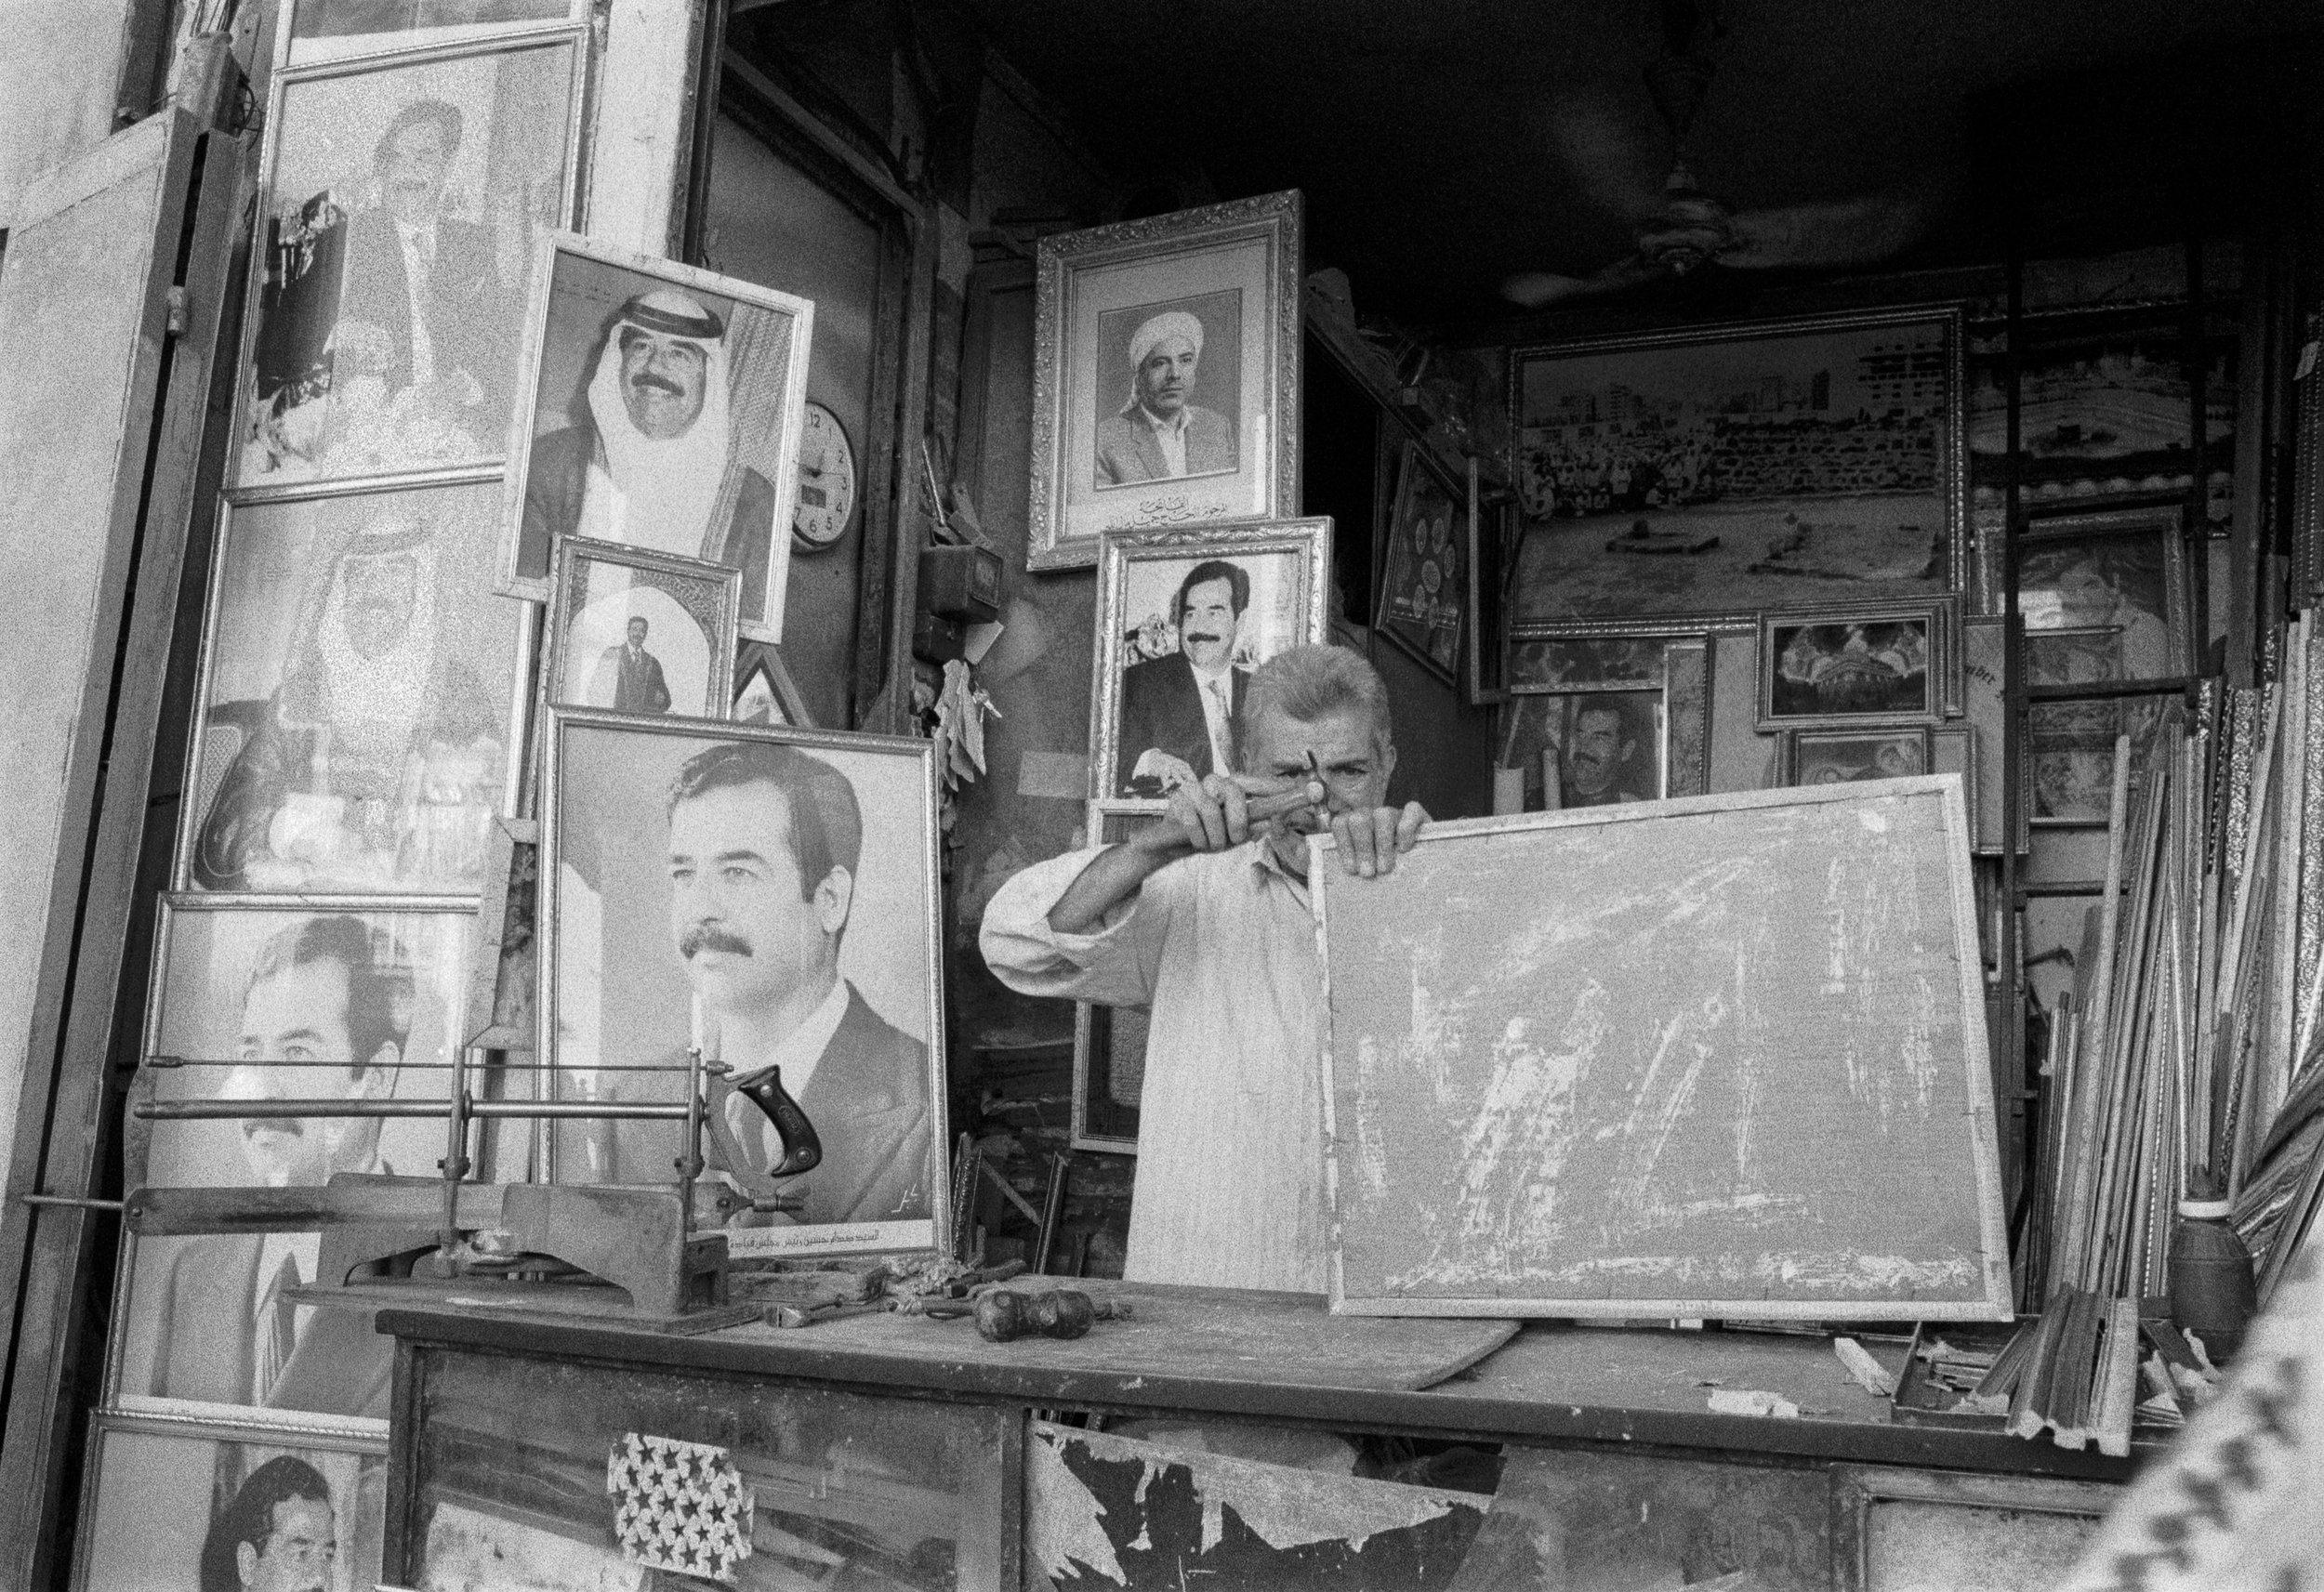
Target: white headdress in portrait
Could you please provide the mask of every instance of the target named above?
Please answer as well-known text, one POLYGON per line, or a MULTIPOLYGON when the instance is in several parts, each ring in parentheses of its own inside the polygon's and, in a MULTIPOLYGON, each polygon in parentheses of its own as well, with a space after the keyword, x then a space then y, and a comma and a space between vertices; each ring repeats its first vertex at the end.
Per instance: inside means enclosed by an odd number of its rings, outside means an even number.
POLYGON ((587 393, 601 454, 588 469, 578 533, 697 559, 714 554, 720 530, 709 524, 732 452, 728 362, 723 323, 717 314, 686 293, 664 287, 628 300, 610 332, 587 393), (627 326, 686 338, 706 354, 703 405, 694 422, 679 437, 663 441, 646 437, 632 422, 622 394, 621 340, 627 326))
POLYGON ((1145 359, 1161 343, 1171 338, 1182 338, 1189 342, 1198 361, 1204 346, 1204 323, 1195 316, 1183 310, 1169 310, 1155 315, 1140 324, 1131 336, 1129 347, 1131 387, 1129 403, 1134 407, 1140 401, 1138 373, 1145 359))
POLYGON ((377 785, 393 778, 430 707, 429 695, 435 640, 436 571, 441 550, 429 532, 414 516, 382 515, 355 536, 334 562, 314 640, 329 715, 335 783, 377 785), (401 631, 384 650, 366 655, 357 646, 349 627, 350 589, 359 576, 409 580, 410 606, 401 631))

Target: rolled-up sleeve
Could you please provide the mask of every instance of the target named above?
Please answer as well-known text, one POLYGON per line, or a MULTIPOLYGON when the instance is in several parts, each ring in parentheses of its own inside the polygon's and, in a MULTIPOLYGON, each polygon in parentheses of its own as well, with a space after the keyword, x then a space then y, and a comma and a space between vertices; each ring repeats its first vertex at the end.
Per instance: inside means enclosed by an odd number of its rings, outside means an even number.
POLYGON ((1105 914, 1095 933, 1063 933, 1050 927, 1048 916, 1070 886, 1105 847, 1067 853, 1018 873, 990 900, 983 918, 979 943, 989 968, 1000 981, 1022 993, 1131 1007, 1150 1006, 1170 911, 1169 869, 1150 876, 1138 893, 1105 914))

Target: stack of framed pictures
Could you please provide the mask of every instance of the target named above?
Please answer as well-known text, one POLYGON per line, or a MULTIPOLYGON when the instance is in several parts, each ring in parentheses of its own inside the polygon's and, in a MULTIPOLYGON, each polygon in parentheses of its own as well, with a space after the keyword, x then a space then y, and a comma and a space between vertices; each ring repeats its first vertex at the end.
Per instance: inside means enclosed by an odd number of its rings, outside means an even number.
MULTIPOLYGON (((588 9, 576 0, 383 7, 349 0, 286 0, 278 15, 231 454, 212 554, 182 813, 153 960, 143 1054, 183 1059, 143 1074, 160 1099, 441 1099, 454 1051, 466 1041, 480 900, 497 843, 522 801, 533 612, 494 594, 501 470, 520 385, 530 269, 542 238, 575 223, 588 9)), ((315 1279, 318 1234, 243 1232, 125 1240, 85 1490, 76 1584, 96 1589, 236 1583, 237 1559, 335 1563, 345 1585, 369 1584, 379 1563, 389 1361, 365 1312, 322 1309, 290 1291, 315 1279)), ((254 1118, 157 1123, 127 1138, 128 1186, 300 1186, 341 1171, 428 1172, 442 1152, 441 1126, 412 1120, 254 1118)))

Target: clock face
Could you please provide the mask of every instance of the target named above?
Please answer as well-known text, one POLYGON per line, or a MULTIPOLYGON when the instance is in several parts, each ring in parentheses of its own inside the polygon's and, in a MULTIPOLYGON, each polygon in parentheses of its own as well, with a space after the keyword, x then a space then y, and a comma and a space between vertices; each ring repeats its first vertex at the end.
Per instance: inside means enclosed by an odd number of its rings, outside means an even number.
POLYGON ((856 463, 851 441, 837 416, 824 405, 810 400, 805 405, 799 460, 798 493, 792 530, 795 546, 803 551, 818 551, 837 544, 848 527, 857 498, 856 463))

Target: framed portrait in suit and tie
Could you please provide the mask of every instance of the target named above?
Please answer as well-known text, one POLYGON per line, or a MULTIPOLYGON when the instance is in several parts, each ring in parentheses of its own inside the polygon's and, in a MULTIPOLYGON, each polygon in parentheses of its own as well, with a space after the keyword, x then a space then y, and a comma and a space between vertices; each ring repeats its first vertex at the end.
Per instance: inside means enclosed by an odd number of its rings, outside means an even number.
MULTIPOLYGON (((689 1047, 720 1063, 704 1127, 710 1178, 738 1198, 726 1229, 730 1255, 767 1256, 943 1251, 950 1244, 934 754, 930 741, 551 707, 546 717, 540 865, 538 1054, 552 1059, 555 1098, 571 1100, 682 1100, 689 1047)), ((663 1121, 553 1123, 546 1140, 553 1181, 637 1183, 665 1179, 680 1145, 680 1125, 663 1121)))
POLYGON ((1090 760, 1091 798, 1124 810, 1160 810, 1172 789, 1219 772, 1236 772, 1249 677, 1260 663, 1290 646, 1326 641, 1331 520, 1317 518, 1242 522, 1206 529, 1109 533, 1104 536, 1097 613, 1090 760))
MULTIPOLYGON (((466 1031, 463 1007, 473 962, 476 912, 340 898, 259 907, 205 896, 165 900, 157 934, 154 997, 135 1097, 162 1101, 443 1100, 453 1049, 466 1031)), ((123 1330, 115 1334, 109 1379, 113 1408, 191 1402, 385 1422, 391 1359, 363 1309, 315 1306, 290 1292, 317 1279, 321 1238, 310 1230, 144 1235, 125 1240, 122 1262, 123 1330)), ((255 1113, 246 1117, 154 1121, 125 1148, 125 1183, 131 1188, 298 1188, 323 1185, 337 1174, 431 1176, 444 1147, 440 1117, 297 1117, 255 1113)))
POLYGON ((1104 532, 1185 526, 1297 514, 1303 201, 1295 190, 1042 238, 1037 245, 1035 388, 1028 566, 1037 570, 1095 564, 1104 532))
POLYGON ((625 545, 581 538, 558 539, 543 676, 543 699, 548 705, 595 708, 622 713, 703 718, 729 717, 742 576, 739 570, 625 545))

